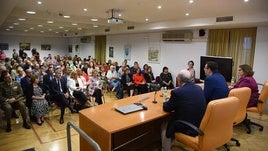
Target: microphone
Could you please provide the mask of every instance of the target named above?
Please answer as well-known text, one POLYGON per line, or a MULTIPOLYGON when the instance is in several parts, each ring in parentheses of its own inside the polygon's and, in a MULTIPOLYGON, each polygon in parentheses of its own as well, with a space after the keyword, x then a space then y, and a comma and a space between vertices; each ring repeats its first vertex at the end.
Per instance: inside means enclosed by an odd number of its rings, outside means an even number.
POLYGON ((157 91, 156 90, 154 96, 154 100, 151 102, 156 104, 157 103, 156 99, 156 95, 157 91))

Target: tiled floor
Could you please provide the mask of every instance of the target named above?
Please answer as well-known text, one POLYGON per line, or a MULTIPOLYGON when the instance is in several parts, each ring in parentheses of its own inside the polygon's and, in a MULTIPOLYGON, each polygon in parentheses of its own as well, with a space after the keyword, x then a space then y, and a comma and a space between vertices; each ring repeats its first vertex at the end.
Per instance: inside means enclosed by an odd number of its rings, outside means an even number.
MULTIPOLYGON (((12 132, 6 133, 4 127, 0 128, 0 151, 19 151, 34 147, 38 151, 67 151, 66 128, 66 122, 70 121, 78 124, 78 114, 72 114, 68 111, 65 116, 65 123, 62 125, 59 124, 59 110, 57 109, 50 113, 42 126, 32 123, 32 130, 27 130, 21 127, 23 125, 20 118, 20 123, 16 124, 16 120, 14 118, 12 121, 12 132)), ((245 126, 241 125, 235 126, 234 131, 234 137, 240 141, 241 145, 240 147, 235 146, 235 142, 229 142, 230 149, 233 151, 264 151, 268 150, 268 112, 266 111, 261 118, 260 116, 253 114, 249 114, 249 118, 258 123, 260 123, 264 126, 264 130, 261 132, 254 126, 252 126, 252 133, 247 135, 245 126)), ((77 151, 79 150, 79 135, 73 130, 71 131, 72 139, 72 150, 77 151)), ((181 151, 192 150, 177 142, 175 142, 173 146, 172 151, 181 151)), ((112 95, 108 94, 104 96, 106 102, 114 101, 117 99, 112 95)), ((221 151, 225 150, 222 146, 221 148, 215 149, 221 151)))

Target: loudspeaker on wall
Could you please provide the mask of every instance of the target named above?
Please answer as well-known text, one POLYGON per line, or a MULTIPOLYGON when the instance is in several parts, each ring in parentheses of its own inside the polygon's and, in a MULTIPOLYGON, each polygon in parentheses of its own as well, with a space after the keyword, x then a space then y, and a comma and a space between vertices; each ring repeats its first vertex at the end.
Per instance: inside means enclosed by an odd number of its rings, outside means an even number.
POLYGON ((204 29, 200 29, 199 32, 199 36, 201 37, 205 36, 206 33, 204 29))

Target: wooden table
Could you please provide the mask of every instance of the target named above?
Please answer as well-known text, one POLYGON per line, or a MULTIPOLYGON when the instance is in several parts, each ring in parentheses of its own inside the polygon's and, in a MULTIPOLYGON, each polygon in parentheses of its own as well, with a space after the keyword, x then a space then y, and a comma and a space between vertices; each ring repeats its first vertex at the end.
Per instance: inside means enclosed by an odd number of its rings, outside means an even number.
MULTIPOLYGON (((126 98, 116 101, 107 103, 87 109, 83 110, 79 112, 79 124, 80 128, 88 134, 92 138, 98 143, 103 151, 118 150, 150 150, 150 147, 154 147, 158 148, 161 147, 161 131, 160 126, 162 122, 167 120, 169 116, 169 113, 164 112, 162 108, 163 102, 160 96, 161 92, 160 91, 155 94, 154 92, 144 94, 126 98), (127 105, 137 102, 143 99, 145 100, 141 103, 146 106, 147 106, 148 110, 144 110, 124 115, 118 112, 113 108, 117 107, 127 105), (152 103, 156 95, 157 104, 152 103)), ((80 136, 80 150, 83 151, 93 150, 93 148, 80 136)))

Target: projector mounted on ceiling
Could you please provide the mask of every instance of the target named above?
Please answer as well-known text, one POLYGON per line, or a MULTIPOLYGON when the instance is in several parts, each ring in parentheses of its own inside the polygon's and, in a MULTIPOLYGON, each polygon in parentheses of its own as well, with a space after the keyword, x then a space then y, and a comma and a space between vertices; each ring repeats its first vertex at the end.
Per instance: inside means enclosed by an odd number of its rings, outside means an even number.
POLYGON ((116 9, 110 9, 112 10, 108 11, 108 13, 111 12, 111 16, 112 17, 108 18, 107 22, 111 24, 120 24, 124 23, 124 20, 118 17, 115 17, 115 12, 119 12, 119 9, 115 10, 116 9))

